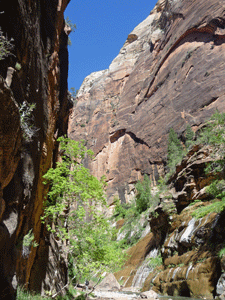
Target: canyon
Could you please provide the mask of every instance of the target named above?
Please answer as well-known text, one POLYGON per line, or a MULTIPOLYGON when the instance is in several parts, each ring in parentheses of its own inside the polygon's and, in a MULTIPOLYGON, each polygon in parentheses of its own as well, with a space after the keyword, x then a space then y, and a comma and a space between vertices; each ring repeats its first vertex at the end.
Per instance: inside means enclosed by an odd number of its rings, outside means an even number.
POLYGON ((1 299, 15 299, 15 290, 18 284, 35 291, 40 292, 52 288, 57 290, 67 282, 67 262, 59 250, 59 244, 50 236, 40 218, 43 212, 43 206, 47 193, 47 188, 43 183, 42 175, 51 167, 56 160, 58 148, 56 140, 58 135, 66 134, 68 114, 71 104, 67 94, 68 56, 67 44, 68 34, 64 19, 64 11, 69 1, 65 0, 61 1, 32 1, 20 0, 11 5, 4 1, 0 3, 2 33, 12 42, 11 54, 0 62, 0 73, 1 117, 0 125, 1 143, 0 147, 1 183, 0 245, 1 250, 0 263, 0 276, 2 284, 0 290, 1 299), (22 122, 22 112, 24 116, 24 122, 22 122), (34 239, 36 244, 30 243, 34 239))
MULTIPOLYGON (((0 26, 3 33, 12 43, 11 55, 0 61, 0 138, 0 276, 2 284, 0 288, 0 299, 15 299, 15 291, 18 285, 43 294, 45 290, 58 291, 68 282, 68 263, 61 243, 50 234, 40 219, 48 191, 42 177, 50 167, 54 167, 59 157, 58 137, 67 134, 73 140, 85 140, 86 147, 94 151, 94 161, 85 161, 85 165, 98 178, 106 176, 107 186, 108 216, 112 213, 116 197, 122 204, 129 203, 135 196, 135 184, 146 174, 151 178, 152 186, 167 173, 167 151, 169 130, 173 128, 181 141, 185 142, 185 132, 188 124, 196 133, 215 111, 225 112, 225 4, 223 0, 159 0, 149 16, 129 34, 117 57, 113 60, 108 69, 93 73, 85 78, 75 100, 71 98, 67 88, 68 66, 68 53, 67 46, 70 29, 65 23, 63 14, 70 0, 18 0, 11 6, 4 2, 0 4, 1 20, 0 26), (24 112, 27 123, 22 122, 24 112)), ((169 180, 169 196, 162 194, 159 205, 149 214, 146 235, 129 250, 130 256, 123 269, 116 273, 117 280, 121 280, 125 288, 138 287, 145 291, 152 289, 159 294, 211 298, 223 295, 225 274, 224 257, 219 258, 217 254, 224 240, 224 213, 211 213, 200 219, 193 218, 192 213, 200 204, 197 200, 202 200, 204 207, 209 199, 203 189, 211 182, 204 170, 209 159, 208 150, 199 145, 190 150, 169 180), (150 262, 161 252, 162 264, 154 269, 150 262)))
POLYGON ((154 184, 165 172, 167 149, 167 139, 170 128, 174 128, 182 140, 186 128, 189 123, 195 132, 212 114, 215 110, 224 111, 224 47, 225 36, 224 5, 223 1, 158 1, 155 7, 148 17, 131 32, 120 51, 107 70, 100 71, 89 75, 84 81, 76 97, 77 103, 69 120, 68 135, 73 139, 78 140, 82 139, 86 141, 87 147, 93 150, 95 154, 95 159, 89 166, 95 176, 99 178, 105 173, 108 184, 107 194, 109 203, 113 202, 114 197, 119 197, 122 202, 128 202, 134 195, 134 183, 145 174, 149 174, 154 184))

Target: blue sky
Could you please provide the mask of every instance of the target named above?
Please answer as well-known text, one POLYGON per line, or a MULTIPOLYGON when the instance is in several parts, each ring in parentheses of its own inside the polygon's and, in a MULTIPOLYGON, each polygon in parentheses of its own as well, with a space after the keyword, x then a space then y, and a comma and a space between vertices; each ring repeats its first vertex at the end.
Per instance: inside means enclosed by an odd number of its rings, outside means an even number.
POLYGON ((102 0, 71 0, 65 12, 65 18, 68 17, 72 22, 76 24, 77 28, 70 36, 72 44, 69 48, 69 76, 68 81, 69 89, 73 87, 78 90, 86 76, 93 72, 101 70, 107 69, 112 61, 118 54, 124 43, 129 33, 141 22, 145 19, 156 4, 157 0, 116 0, 112 1, 102 0))

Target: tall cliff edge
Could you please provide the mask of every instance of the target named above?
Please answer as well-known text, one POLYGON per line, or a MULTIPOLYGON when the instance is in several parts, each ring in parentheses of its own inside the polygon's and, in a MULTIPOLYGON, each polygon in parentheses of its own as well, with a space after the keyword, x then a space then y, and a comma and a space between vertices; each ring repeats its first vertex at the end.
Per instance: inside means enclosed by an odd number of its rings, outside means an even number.
POLYGON ((0 183, 0 231, 0 274, 1 282, 0 299, 15 299, 15 287, 19 284, 39 292, 50 288, 56 290, 67 281, 66 260, 59 254, 58 247, 51 239, 40 219, 42 213, 43 203, 46 197, 47 189, 43 184, 42 176, 53 164, 57 151, 56 137, 60 134, 66 133, 69 104, 67 94, 68 55, 67 46, 67 35, 64 29, 65 24, 63 14, 69 0, 43 0, 39 1, 17 0, 10 4, 1 0, 0 9, 0 26, 5 37, 12 41, 13 47, 11 55, 0 61, 0 101, 1 105, 0 136, 0 164, 1 168, 0 183))
POLYGON ((101 177, 104 173, 107 177, 108 185, 107 191, 110 204, 117 195, 124 203, 134 196, 134 183, 145 174, 150 174, 153 182, 163 174, 166 158, 168 133, 172 126, 181 137, 189 123, 194 131, 217 109, 221 112, 225 110, 224 60, 225 24, 225 5, 223 1, 217 0, 201 0, 197 1, 181 0, 177 1, 169 0, 160 0, 149 16, 131 32, 122 48, 107 70, 93 73, 84 80, 77 96, 77 104, 69 121, 69 136, 73 139, 78 140, 82 139, 87 140, 87 146, 95 152, 95 160, 90 166, 94 175, 101 177))

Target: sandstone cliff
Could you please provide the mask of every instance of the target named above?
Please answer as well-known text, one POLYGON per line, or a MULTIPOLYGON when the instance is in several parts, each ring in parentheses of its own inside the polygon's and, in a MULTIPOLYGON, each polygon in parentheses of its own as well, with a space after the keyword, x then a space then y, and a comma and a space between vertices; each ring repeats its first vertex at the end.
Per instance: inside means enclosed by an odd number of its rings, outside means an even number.
POLYGON ((90 166, 94 175, 100 177, 105 173, 108 183, 108 196, 110 204, 116 194, 124 202, 133 197, 134 183, 144 174, 150 174, 153 181, 163 174, 166 158, 168 132, 172 126, 181 138, 187 125, 191 125, 194 131, 216 110, 224 111, 225 87, 223 74, 225 69, 224 57, 225 27, 224 1, 218 0, 201 0, 197 1, 181 0, 177 1, 169 0, 159 0, 151 14, 129 34, 127 39, 120 52, 110 65, 109 69, 91 74, 84 81, 77 96, 77 103, 69 122, 69 136, 76 140, 83 139, 87 141, 87 146, 95 152, 95 160, 90 166))
POLYGON ((0 137, 0 163, 1 167, 0 184, 0 227, 1 231, 0 240, 0 274, 1 282, 0 299, 14 299, 14 289, 18 283, 36 291, 52 289, 57 289, 67 281, 66 261, 59 254, 58 247, 51 239, 40 220, 43 204, 47 191, 42 181, 42 176, 54 162, 57 152, 57 146, 55 142, 58 134, 66 133, 69 104, 67 94, 67 78, 68 64, 67 35, 64 29, 65 24, 63 14, 69 0, 55 1, 44 0, 40 1, 17 0, 10 3, 1 0, 0 9, 1 14, 0 25, 4 35, 13 40, 13 47, 11 55, 0 61, 0 100, 1 104, 0 137), (19 109, 22 105, 26 117, 22 121, 19 109), (34 247, 29 238, 32 234, 39 247, 34 247), (33 111, 29 114, 31 107, 33 111))

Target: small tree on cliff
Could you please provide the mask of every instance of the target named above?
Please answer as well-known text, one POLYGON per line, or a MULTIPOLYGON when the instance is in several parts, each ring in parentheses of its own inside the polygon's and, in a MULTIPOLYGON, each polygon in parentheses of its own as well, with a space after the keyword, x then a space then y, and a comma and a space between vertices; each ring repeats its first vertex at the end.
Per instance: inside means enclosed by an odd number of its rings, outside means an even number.
POLYGON ((57 140, 60 142, 60 149, 62 153, 62 161, 57 163, 56 168, 52 168, 43 176, 46 182, 50 184, 50 188, 44 212, 43 220, 46 222, 48 230, 54 234, 56 238, 66 242, 70 268, 69 269, 70 275, 78 281, 82 279, 87 278, 94 272, 100 272, 104 270, 110 270, 120 265, 123 261, 123 256, 112 241, 112 231, 108 222, 101 210, 106 207, 106 202, 104 193, 105 179, 97 180, 82 163, 83 159, 93 155, 92 151, 86 149, 83 142, 77 142, 67 138, 62 137, 57 140))
POLYGON ((149 178, 147 174, 145 174, 144 177, 143 181, 138 181, 135 186, 136 190, 137 190, 136 199, 136 206, 138 213, 141 213, 149 208, 151 203, 150 204, 151 194, 151 183, 149 178))
POLYGON ((170 174, 174 171, 176 166, 180 161, 183 155, 183 148, 181 143, 179 139, 178 138, 177 133, 173 130, 175 129, 171 128, 169 133, 168 142, 168 147, 167 154, 168 152, 167 159, 167 163, 169 170, 169 174, 170 174))

